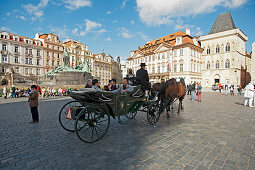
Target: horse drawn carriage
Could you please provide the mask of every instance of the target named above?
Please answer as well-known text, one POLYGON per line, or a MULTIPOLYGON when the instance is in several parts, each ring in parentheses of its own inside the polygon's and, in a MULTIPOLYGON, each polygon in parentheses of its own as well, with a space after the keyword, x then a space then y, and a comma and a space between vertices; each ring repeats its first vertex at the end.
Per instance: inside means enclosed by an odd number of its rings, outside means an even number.
POLYGON ((138 85, 131 93, 127 94, 119 94, 119 95, 109 92, 97 92, 92 90, 86 89, 86 91, 71 91, 70 96, 76 100, 68 102, 64 105, 60 111, 59 116, 59 120, 61 125, 64 129, 68 131, 75 132, 79 139, 83 141, 88 143, 92 143, 97 141, 103 137, 107 133, 110 123, 110 117, 114 118, 125 115, 127 118, 132 119, 135 117, 138 111, 147 113, 147 119, 150 124, 155 124, 159 119, 162 109, 160 109, 160 103, 154 100, 149 100, 147 96, 144 94, 138 85))

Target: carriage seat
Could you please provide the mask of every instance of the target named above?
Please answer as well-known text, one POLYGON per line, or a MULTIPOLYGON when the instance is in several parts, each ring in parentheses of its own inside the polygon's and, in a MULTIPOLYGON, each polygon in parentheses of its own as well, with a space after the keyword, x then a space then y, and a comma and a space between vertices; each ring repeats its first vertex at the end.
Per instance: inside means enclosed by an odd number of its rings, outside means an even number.
POLYGON ((140 86, 131 86, 134 88, 132 92, 128 93, 129 95, 130 96, 136 98, 140 98, 144 96, 144 92, 142 90, 140 86))

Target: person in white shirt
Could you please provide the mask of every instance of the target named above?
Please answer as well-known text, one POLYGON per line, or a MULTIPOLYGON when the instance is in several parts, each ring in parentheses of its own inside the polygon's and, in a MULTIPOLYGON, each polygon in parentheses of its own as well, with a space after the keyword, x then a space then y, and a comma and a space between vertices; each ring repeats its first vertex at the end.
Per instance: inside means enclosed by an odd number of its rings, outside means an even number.
POLYGON ((252 106, 254 95, 254 87, 252 83, 250 82, 247 86, 246 84, 244 96, 245 98, 244 106, 246 106, 248 103, 249 101, 249 107, 255 107, 253 106, 252 106))

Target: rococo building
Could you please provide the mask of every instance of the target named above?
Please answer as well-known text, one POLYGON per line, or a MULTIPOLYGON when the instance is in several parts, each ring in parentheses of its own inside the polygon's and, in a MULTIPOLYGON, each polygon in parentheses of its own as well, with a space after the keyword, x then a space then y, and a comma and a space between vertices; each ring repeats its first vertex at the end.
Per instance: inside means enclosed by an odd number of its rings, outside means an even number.
POLYGON ((140 63, 146 63, 148 72, 149 74, 150 82, 154 83, 157 82, 161 82, 162 78, 166 80, 173 77, 177 79, 184 78, 186 83, 198 82, 202 82, 202 76, 201 72, 202 64, 202 54, 203 50, 200 46, 200 42, 198 41, 198 37, 192 37, 190 34, 190 30, 191 29, 187 28, 185 33, 181 31, 162 37, 147 43, 141 47, 140 46, 137 50, 131 51, 131 56, 127 59, 129 60, 128 67, 132 69, 135 73, 140 67, 140 63))

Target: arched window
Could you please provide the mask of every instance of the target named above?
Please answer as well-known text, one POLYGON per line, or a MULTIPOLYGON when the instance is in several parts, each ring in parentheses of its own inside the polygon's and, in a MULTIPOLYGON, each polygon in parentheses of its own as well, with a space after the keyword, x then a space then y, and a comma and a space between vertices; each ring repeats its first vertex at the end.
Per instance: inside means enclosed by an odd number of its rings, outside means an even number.
POLYGON ((207 69, 210 69, 210 62, 208 60, 207 65, 207 69))
POLYGON ((228 42, 225 48, 226 51, 230 51, 230 44, 228 42))
POLYGON ((225 68, 230 68, 230 61, 227 59, 225 63, 225 68))
POLYGON ((216 64, 216 69, 219 69, 219 61, 217 59, 216 64))
POLYGON ((220 52, 220 48, 219 44, 216 48, 216 53, 219 53, 220 52))
POLYGON ((207 50, 207 54, 210 54, 210 47, 208 47, 207 50))

